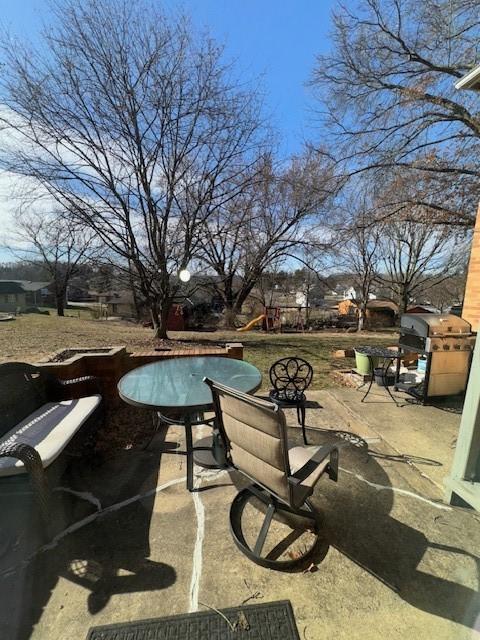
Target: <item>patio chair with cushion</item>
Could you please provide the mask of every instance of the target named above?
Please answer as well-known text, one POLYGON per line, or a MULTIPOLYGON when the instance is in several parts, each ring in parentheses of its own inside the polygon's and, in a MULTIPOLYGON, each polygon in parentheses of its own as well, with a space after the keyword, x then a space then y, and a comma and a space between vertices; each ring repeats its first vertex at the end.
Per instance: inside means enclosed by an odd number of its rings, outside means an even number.
POLYGON ((306 436, 305 424, 306 404, 306 399, 305 392, 312 382, 313 374, 312 366, 304 359, 297 357, 286 357, 275 362, 271 367, 269 373, 270 380, 273 387, 269 394, 270 400, 281 408, 295 407, 297 411, 297 419, 302 428, 303 439, 305 444, 308 444, 306 436))
MULTIPOLYGON (((279 569, 288 569, 303 561, 314 552, 319 536, 319 517, 309 499, 317 482, 325 474, 336 482, 338 474, 338 447, 334 445, 307 448, 302 446, 288 448, 287 428, 284 414, 276 404, 236 391, 217 382, 204 378, 211 390, 219 429, 224 439, 226 456, 228 465, 240 472, 254 483, 238 493, 230 508, 230 522, 232 535, 238 548, 253 561, 262 566, 279 569), (297 532, 311 531, 314 541, 287 559, 279 559, 286 549, 284 541, 262 554, 275 513, 280 522, 295 523, 297 532), (247 542, 242 525, 242 516, 246 506, 252 499, 267 510, 254 545, 247 542)), ((292 532, 289 537, 292 542, 295 538, 292 532)))

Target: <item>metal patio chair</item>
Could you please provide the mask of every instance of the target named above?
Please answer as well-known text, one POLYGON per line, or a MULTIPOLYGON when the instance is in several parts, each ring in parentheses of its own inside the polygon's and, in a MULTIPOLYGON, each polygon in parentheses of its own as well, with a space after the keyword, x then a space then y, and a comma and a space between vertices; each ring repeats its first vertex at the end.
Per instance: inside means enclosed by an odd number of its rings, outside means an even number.
POLYGON ((230 511, 230 525, 233 538, 237 546, 249 559, 262 566, 278 569, 289 569, 303 561, 314 552, 318 540, 320 524, 318 515, 309 499, 318 480, 325 474, 336 482, 338 474, 338 446, 334 445, 312 448, 298 447, 288 448, 287 428, 284 414, 276 404, 236 391, 217 382, 204 378, 211 389, 218 426, 224 440, 227 463, 254 483, 239 492, 232 503, 230 511), (288 560, 278 559, 285 550, 283 543, 278 544, 265 555, 261 555, 275 514, 281 522, 292 520, 302 521, 301 532, 310 531, 314 534, 314 542, 300 554, 288 560), (254 496, 266 506, 266 513, 255 544, 251 546, 247 543, 242 527, 242 515, 247 504, 254 496))
POLYGON ((269 373, 270 380, 273 387, 269 394, 270 400, 281 408, 295 407, 297 411, 297 419, 302 428, 303 439, 305 444, 308 445, 305 428, 306 400, 305 391, 310 386, 313 376, 313 367, 305 360, 298 357, 286 357, 275 362, 271 367, 269 373))

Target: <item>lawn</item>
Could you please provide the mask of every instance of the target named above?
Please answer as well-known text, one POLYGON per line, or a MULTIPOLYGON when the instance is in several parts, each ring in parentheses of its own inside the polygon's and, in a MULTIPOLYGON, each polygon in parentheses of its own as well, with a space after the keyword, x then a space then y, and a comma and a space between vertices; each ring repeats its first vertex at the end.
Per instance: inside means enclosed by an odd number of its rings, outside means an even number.
MULTIPOLYGON (((55 351, 66 348, 116 346, 125 344, 130 351, 151 348, 154 344, 151 330, 130 323, 96 320, 76 315, 60 318, 54 315, 44 316, 31 314, 21 316, 11 322, 0 323, 0 361, 21 361, 34 362, 55 351)), ((314 369, 313 389, 321 389, 335 384, 329 373, 335 368, 351 367, 354 361, 331 358, 332 351, 362 344, 373 344, 386 345, 395 344, 397 337, 394 333, 364 333, 360 334, 344 333, 268 334, 257 331, 242 333, 219 331, 210 333, 196 332, 171 332, 170 337, 178 340, 209 344, 222 344, 226 342, 241 342, 245 345, 244 358, 260 369, 266 382, 270 365, 279 358, 291 355, 303 357, 311 363, 314 369)))

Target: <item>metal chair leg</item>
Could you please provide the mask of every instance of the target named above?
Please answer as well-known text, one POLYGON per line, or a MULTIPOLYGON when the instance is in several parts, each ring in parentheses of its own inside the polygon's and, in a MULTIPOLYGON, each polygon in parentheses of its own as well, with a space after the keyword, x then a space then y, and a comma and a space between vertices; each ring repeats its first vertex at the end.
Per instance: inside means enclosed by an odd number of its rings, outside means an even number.
POLYGON ((254 549, 254 554, 260 556, 265 542, 272 519, 276 509, 275 505, 272 502, 268 507, 264 520, 257 539, 254 549))
POLYGON ((301 423, 303 436, 304 444, 307 445, 309 444, 307 440, 306 433, 305 423, 306 415, 306 409, 304 404, 302 403, 300 407, 301 419, 301 423))

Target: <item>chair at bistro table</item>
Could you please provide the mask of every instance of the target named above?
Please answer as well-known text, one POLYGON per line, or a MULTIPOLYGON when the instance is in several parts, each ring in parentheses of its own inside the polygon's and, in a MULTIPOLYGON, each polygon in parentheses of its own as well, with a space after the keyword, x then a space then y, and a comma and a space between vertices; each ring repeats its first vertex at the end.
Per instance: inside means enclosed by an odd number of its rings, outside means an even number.
POLYGON ((227 463, 254 483, 239 492, 232 503, 230 511, 230 524, 232 536, 238 548, 250 559, 261 566, 277 569, 289 569, 302 562, 314 552, 319 536, 319 517, 309 499, 317 482, 325 474, 336 482, 338 474, 338 446, 307 447, 299 446, 288 449, 287 428, 284 413, 275 404, 235 390, 204 377, 211 390, 218 426, 224 440, 227 463), (255 543, 251 546, 246 540, 242 526, 244 509, 252 499, 260 500, 266 507, 266 513, 255 543), (280 522, 295 520, 294 531, 282 541, 262 555, 275 513, 280 522), (286 559, 281 559, 292 542, 299 539, 292 534, 307 532, 313 533, 313 543, 306 546, 302 544, 300 549, 286 559))
POLYGON ((313 374, 312 366, 304 359, 297 357, 286 357, 275 362, 271 367, 269 373, 270 380, 273 387, 269 395, 271 401, 281 408, 295 407, 297 412, 297 419, 302 428, 304 444, 308 444, 306 436, 305 424, 306 404, 306 399, 305 392, 312 382, 313 374))

